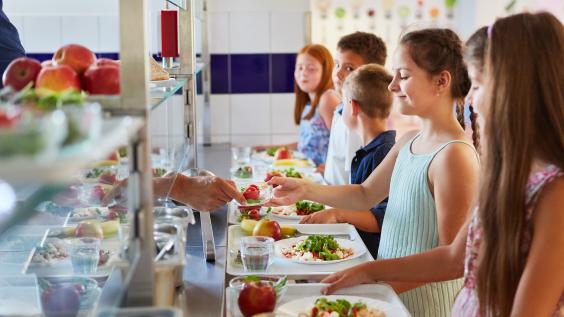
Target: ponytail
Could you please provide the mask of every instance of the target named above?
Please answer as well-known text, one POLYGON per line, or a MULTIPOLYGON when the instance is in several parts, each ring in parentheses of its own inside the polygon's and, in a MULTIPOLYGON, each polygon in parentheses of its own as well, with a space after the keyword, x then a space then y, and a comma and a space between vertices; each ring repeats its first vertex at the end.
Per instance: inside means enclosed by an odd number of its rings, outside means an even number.
POLYGON ((479 123, 478 125, 477 119, 478 115, 477 114, 474 110, 472 105, 470 103, 469 107, 470 113, 470 117, 472 132, 472 138, 474 146, 480 155, 481 155, 480 144, 479 123))

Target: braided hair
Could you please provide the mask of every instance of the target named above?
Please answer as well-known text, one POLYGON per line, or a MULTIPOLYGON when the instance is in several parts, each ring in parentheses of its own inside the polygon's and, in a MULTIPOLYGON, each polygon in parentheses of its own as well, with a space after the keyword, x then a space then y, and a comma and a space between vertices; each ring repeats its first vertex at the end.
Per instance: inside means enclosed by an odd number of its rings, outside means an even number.
MULTIPOLYGON (((484 70, 484 59, 487 43, 487 27, 482 27, 473 33, 467 41, 466 40, 464 51, 464 58, 467 64, 470 65, 483 74, 484 70)), ((477 113, 475 113, 473 105, 469 105, 473 141, 479 154, 480 152, 480 141, 479 126, 477 120, 477 113)))
MULTIPOLYGON (((462 43, 459 37, 451 29, 431 28, 409 32, 401 37, 400 44, 406 46, 411 57, 416 64, 427 72, 432 75, 436 75, 445 70, 451 74, 452 80, 452 84, 450 88, 452 96, 455 99, 457 119, 463 129, 465 129, 464 114, 464 98, 471 87, 471 83, 463 57, 463 52, 462 43)), ((473 136, 474 146, 478 147, 477 140, 473 136)))

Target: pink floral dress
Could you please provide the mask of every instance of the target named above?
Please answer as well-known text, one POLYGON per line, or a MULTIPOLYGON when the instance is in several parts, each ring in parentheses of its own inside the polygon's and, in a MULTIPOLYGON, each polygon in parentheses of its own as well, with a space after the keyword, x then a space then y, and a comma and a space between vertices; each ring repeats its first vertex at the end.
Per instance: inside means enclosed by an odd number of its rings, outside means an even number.
MULTIPOLYGON (((455 302, 452 311, 452 316, 461 317, 475 317, 479 316, 479 303, 476 291, 476 274, 481 235, 481 229, 479 223, 479 219, 475 210, 469 227, 466 246, 465 269, 464 274, 465 278, 464 285, 455 302)), ((564 175, 564 172, 555 166, 549 165, 542 170, 531 175, 527 184, 527 193, 526 197, 527 213, 526 217, 527 223, 527 229, 524 236, 523 255, 526 259, 530 249, 532 238, 532 215, 539 193, 545 185, 553 180, 557 177, 564 175)), ((564 316, 564 293, 563 293, 555 310, 553 316, 564 316)))

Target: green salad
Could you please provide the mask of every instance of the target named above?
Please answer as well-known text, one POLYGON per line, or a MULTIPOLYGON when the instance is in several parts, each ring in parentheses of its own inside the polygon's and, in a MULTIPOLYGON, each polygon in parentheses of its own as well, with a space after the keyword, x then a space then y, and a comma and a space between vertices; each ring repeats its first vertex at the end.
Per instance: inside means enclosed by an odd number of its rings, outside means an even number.
POLYGON ((266 152, 268 156, 272 156, 273 157, 278 149, 278 147, 271 147, 266 150, 266 152))
POLYGON ((302 216, 304 215, 308 215, 325 209, 325 205, 319 203, 308 201, 299 201, 295 203, 297 216, 298 215, 302 216))
POLYGON ((313 307, 311 316, 319 316, 320 313, 331 312, 337 312, 339 317, 356 317, 359 311, 367 309, 367 305, 359 301, 353 304, 345 299, 339 299, 332 301, 322 297, 317 299, 314 308, 313 307))
POLYGON ((251 166, 242 166, 238 168, 237 168, 234 173, 234 176, 240 178, 251 178, 253 175, 253 171, 251 166))
POLYGON ((341 248, 340 247, 336 240, 332 236, 318 235, 313 235, 296 245, 295 250, 297 251, 310 252, 316 254, 318 258, 319 258, 325 261, 339 260, 341 258, 334 252, 341 248))
POLYGON ((295 178, 303 178, 302 173, 301 173, 293 168, 290 168, 282 170, 282 175, 283 173, 286 177, 295 178))

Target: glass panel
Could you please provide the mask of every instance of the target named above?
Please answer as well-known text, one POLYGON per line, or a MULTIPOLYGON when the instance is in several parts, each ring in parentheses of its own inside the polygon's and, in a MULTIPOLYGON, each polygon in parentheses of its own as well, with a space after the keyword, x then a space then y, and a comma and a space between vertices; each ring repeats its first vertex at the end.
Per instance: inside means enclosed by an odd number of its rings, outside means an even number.
POLYGON ((150 86, 151 108, 153 110, 157 108, 174 95, 179 92, 186 82, 186 80, 179 80, 170 78, 172 79, 160 81, 151 81, 149 85, 150 86))
POLYGON ((127 183, 121 181, 128 178, 130 157, 118 149, 127 144, 143 125, 143 120, 129 117, 103 119, 96 133, 72 145, 56 145, 50 153, 8 154, 4 151, 0 157, 0 240, 0 316, 25 315, 70 315, 89 316, 93 314, 103 293, 107 291, 114 292, 103 307, 120 307, 131 274, 136 266, 139 249, 134 245, 130 246, 129 233, 133 217, 127 198, 127 183), (121 276, 123 267, 129 267, 125 276, 117 279, 117 283, 106 283, 112 275, 121 276))

